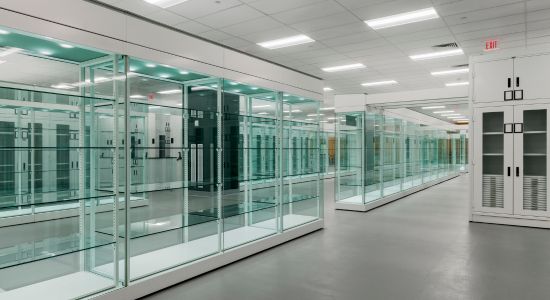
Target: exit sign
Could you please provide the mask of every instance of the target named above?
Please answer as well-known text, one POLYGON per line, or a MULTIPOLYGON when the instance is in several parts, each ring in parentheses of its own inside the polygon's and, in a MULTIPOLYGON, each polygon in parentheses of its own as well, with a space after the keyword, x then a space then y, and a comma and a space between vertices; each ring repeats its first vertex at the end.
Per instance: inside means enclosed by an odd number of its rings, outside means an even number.
POLYGON ((498 49, 498 40, 497 40, 491 39, 493 40, 486 40, 485 43, 485 51, 490 51, 498 49))

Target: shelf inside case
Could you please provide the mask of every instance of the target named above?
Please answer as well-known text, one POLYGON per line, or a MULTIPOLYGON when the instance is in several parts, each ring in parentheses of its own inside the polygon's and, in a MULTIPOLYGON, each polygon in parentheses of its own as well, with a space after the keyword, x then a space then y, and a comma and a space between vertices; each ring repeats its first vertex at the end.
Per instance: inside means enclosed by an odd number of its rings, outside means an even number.
MULTIPOLYGON (((94 232, 94 236, 90 237, 87 233, 83 236, 77 233, 50 237, 38 240, 26 240, 4 247, 0 251, 0 270, 2 269, 52 258, 58 256, 106 246, 114 244, 114 240, 111 235, 98 232, 94 232)), ((0 230, 3 234, 7 234, 13 228, 7 227, 0 230)), ((34 223, 26 226, 41 226, 40 223, 34 223)))

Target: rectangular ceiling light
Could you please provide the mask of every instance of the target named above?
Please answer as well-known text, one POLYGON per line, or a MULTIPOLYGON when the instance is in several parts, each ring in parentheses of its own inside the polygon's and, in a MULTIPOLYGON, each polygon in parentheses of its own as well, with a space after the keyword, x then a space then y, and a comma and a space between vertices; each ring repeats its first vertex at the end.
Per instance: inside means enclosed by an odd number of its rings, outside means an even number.
POLYGON ((179 89, 173 89, 175 90, 170 90, 160 91, 157 93, 162 94, 175 94, 183 92, 179 89))
POLYGON ((448 50, 444 51, 439 51, 433 52, 414 55, 408 56, 413 60, 423 60, 441 58, 445 57, 461 55, 464 54, 463 50, 459 48, 459 49, 448 50))
POLYGON ((389 16, 375 19, 367 20, 365 22, 368 26, 375 30, 408 24, 432 19, 439 18, 439 16, 434 8, 432 7, 424 9, 403 13, 389 16))
POLYGON ((447 110, 445 111, 435 111, 432 113, 438 114, 453 113, 455 112, 452 110, 447 110))
POLYGON ((463 116, 451 116, 446 118, 450 119, 462 119, 465 117, 463 116))
POLYGON ((59 89, 73 89, 76 87, 69 84, 64 83, 60 83, 60 84, 51 85, 52 88, 59 89))
POLYGON ((323 90, 324 91, 326 92, 333 91, 333 89, 329 87, 324 87, 323 90))
POLYGON ((469 85, 469 82, 454 82, 452 83, 448 83, 444 84, 448 87, 461 86, 469 85))
POLYGON ((158 6, 162 8, 167 8, 187 1, 189 0, 144 0, 145 2, 158 6))
POLYGON ((398 82, 394 80, 387 80, 385 81, 369 82, 361 84, 362 86, 366 86, 366 87, 370 86, 374 86, 389 85, 397 84, 398 82))
POLYGON ((318 110, 322 111, 326 111, 335 110, 335 107, 323 107, 318 110))
POLYGON ((436 76, 441 76, 450 75, 467 73, 469 72, 469 68, 462 68, 458 69, 454 69, 441 71, 437 71, 431 72, 431 75, 436 76))
POLYGON ((437 109, 441 109, 446 107, 444 106, 428 106, 426 107, 422 107, 423 110, 437 109))
POLYGON ((280 39, 257 43, 260 46, 269 49, 277 49, 286 47, 299 45, 314 42, 314 40, 307 36, 302 34, 303 35, 298 35, 280 39))
POLYGON ((322 68, 323 71, 328 72, 333 72, 346 71, 351 70, 367 68, 366 67, 364 64, 360 63, 357 63, 353 64, 345 65, 330 67, 322 68))

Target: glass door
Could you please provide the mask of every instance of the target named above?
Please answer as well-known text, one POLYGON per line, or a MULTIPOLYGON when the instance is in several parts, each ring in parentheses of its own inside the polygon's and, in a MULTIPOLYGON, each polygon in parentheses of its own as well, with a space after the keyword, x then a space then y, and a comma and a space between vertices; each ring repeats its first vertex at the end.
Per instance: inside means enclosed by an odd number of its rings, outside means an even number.
POLYGON ((514 153, 515 157, 514 176, 514 185, 515 195, 514 214, 536 216, 548 216, 548 186, 547 173, 549 168, 547 156, 549 146, 548 129, 548 105, 526 105, 515 108, 514 115, 515 128, 514 132, 514 153))
POLYGON ((478 123, 474 128, 475 149, 474 154, 474 210, 482 212, 511 214, 513 211, 512 203, 513 191, 513 179, 512 175, 513 161, 513 134, 508 132, 513 128, 513 107, 489 107, 487 108, 481 108, 476 110, 474 121, 478 123))

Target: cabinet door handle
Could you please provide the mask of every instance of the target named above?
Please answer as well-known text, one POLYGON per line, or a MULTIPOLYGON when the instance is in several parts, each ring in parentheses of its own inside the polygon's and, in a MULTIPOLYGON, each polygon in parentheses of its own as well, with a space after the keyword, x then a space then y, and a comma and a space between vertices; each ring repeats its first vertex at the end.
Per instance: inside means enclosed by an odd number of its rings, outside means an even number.
POLYGON ((519 167, 516 167, 516 177, 517 177, 521 176, 518 174, 520 174, 519 167))
POLYGON ((516 77, 516 87, 519 87, 520 83, 520 78, 518 77, 516 77))
POLYGON ((511 88, 511 78, 508 78, 508 88, 511 88))
POLYGON ((511 175, 511 167, 507 167, 507 176, 510 177, 511 175))

